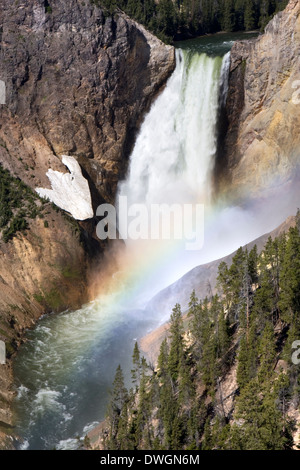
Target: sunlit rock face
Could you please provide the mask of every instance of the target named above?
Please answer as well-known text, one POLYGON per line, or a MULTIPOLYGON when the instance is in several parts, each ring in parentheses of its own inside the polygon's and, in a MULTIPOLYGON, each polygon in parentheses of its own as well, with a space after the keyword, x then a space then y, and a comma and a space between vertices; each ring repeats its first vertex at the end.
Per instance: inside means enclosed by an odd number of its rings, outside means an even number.
POLYGON ((48 199, 62 209, 68 212, 77 220, 84 220, 92 218, 94 214, 93 213, 91 195, 88 182, 83 176, 80 166, 75 158, 70 156, 62 156, 62 163, 69 169, 69 173, 64 173, 50 169, 48 170, 47 175, 51 184, 52 189, 38 188, 36 190, 40 196, 48 199))
POLYGON ((276 189, 282 184, 287 184, 295 178, 300 160, 300 51, 300 1, 291 0, 285 10, 274 17, 267 27, 265 33, 255 40, 236 42, 232 48, 228 98, 226 108, 228 123, 228 130, 218 158, 218 181, 220 186, 238 195, 259 195, 267 188, 276 189))

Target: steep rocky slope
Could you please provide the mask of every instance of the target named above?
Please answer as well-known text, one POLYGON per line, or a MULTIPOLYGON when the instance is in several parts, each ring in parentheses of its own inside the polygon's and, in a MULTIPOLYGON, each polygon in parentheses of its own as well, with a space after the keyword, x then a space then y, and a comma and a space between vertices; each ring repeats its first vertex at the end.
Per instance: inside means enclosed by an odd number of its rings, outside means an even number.
POLYGON ((0 449, 2 440, 12 428, 13 420, 10 408, 13 392, 11 388, 12 374, 10 359, 17 349, 26 328, 32 326, 43 313, 78 307, 87 299, 86 288, 86 277, 90 262, 85 249, 79 227, 71 219, 67 219, 61 212, 56 212, 50 207, 46 209, 48 213, 43 219, 37 218, 31 222, 29 229, 26 233, 19 233, 7 244, 0 242, 0 338, 6 344, 7 361, 6 365, 0 365, 0 449))
POLYGON ((218 181, 222 189, 229 186, 231 194, 237 192, 239 196, 251 193, 257 195, 267 188, 277 187, 281 184, 291 186, 292 181, 299 177, 300 145, 299 127, 300 123, 300 59, 299 55, 300 41, 300 1, 291 0, 285 10, 276 15, 266 28, 265 33, 255 40, 236 42, 232 48, 228 97, 226 109, 228 128, 222 143, 217 164, 218 181))
MULTIPOLYGON (((212 393, 210 389, 210 380, 204 371, 207 363, 203 360, 196 368, 192 358, 194 354, 204 354, 208 351, 201 341, 210 342, 215 326, 218 332, 221 324, 216 319, 216 310, 213 317, 209 317, 208 336, 202 336, 204 330, 198 331, 197 326, 205 329, 205 316, 207 312, 204 307, 197 318, 192 308, 190 317, 184 314, 182 327, 187 332, 184 336, 184 343, 188 353, 188 360, 183 366, 185 371, 190 370, 191 376, 196 385, 196 403, 203 402, 203 407, 197 416, 196 421, 200 429, 201 446, 207 438, 205 427, 201 425, 204 415, 210 416, 209 421, 212 430, 216 424, 217 444, 211 445, 210 449, 236 449, 234 441, 226 441, 229 434, 223 435, 219 425, 219 419, 223 421, 223 426, 237 424, 239 435, 243 430, 244 421, 240 416, 240 397, 243 392, 241 382, 241 373, 243 357, 241 353, 241 339, 245 333, 245 326, 241 326, 242 317, 234 316, 230 331, 230 340, 217 361, 208 361, 209 367, 218 372, 212 393), (198 339, 201 346, 201 353, 195 353, 195 343, 198 339), (217 442, 220 436, 221 441, 217 442)), ((140 392, 128 404, 129 420, 134 420, 135 406, 139 406, 147 388, 151 389, 149 402, 142 401, 142 405, 147 410, 143 416, 148 416, 151 428, 151 439, 157 438, 152 448, 157 449, 159 445, 158 442, 162 442, 163 448, 168 445, 163 440, 165 435, 161 430, 163 417, 160 410, 164 405, 165 394, 156 394, 156 379, 160 379, 171 364, 170 356, 173 351, 176 312, 179 309, 174 309, 171 323, 166 323, 143 338, 139 342, 140 348, 147 358, 151 365, 150 369, 155 371, 154 375, 149 371, 150 380, 147 387, 140 386, 140 392), (165 354, 169 350, 161 347, 162 341, 168 337, 170 355, 168 363, 165 354), (160 362, 157 366, 157 360, 160 353, 160 362), (150 408, 150 415, 146 414, 150 408), (162 356, 166 362, 162 362, 162 356), (164 368, 165 363, 169 366, 164 368), (133 408, 134 412, 130 415, 133 408)), ((292 376, 291 381, 285 386, 289 388, 289 394, 284 406, 285 419, 293 421, 289 423, 290 429, 294 442, 287 442, 287 446, 291 445, 296 450, 299 444, 299 425, 300 421, 298 389, 293 394, 293 377, 297 377, 297 368, 291 373, 290 369, 289 348, 291 344, 287 342, 287 324, 278 319, 270 323, 276 342, 276 349, 274 344, 274 352, 268 369, 273 378, 275 384, 282 373, 292 376)), ((206 292, 205 276, 212 281, 212 268, 214 263, 197 268, 179 282, 173 286, 173 302, 185 301, 187 292, 194 288, 202 299, 211 293, 206 292)), ((111 435, 111 430, 109 418, 104 421, 88 435, 93 449, 107 449, 107 440, 111 435)), ((247 248, 256 244, 261 253, 269 235, 274 239, 288 232, 290 238, 296 229, 288 230, 296 225, 297 218, 290 217, 275 230, 252 242, 247 248)), ((265 409, 253 404, 252 399, 258 401, 264 396, 265 390, 271 391, 271 386, 264 388, 260 382, 260 393, 252 393, 249 405, 249 413, 253 407, 265 420, 263 427, 271 418, 271 433, 276 429, 272 418, 276 415, 272 407, 268 418, 264 415, 265 409)), ((254 299, 252 304, 251 315, 255 325, 258 319, 255 315, 255 304, 259 302, 259 294, 264 288, 259 281, 253 291, 254 299)), ((247 347, 246 358, 251 357, 251 353, 254 342, 262 340, 261 331, 256 332, 252 344, 250 338, 247 347)), ((191 410, 191 395, 185 395, 181 405, 183 410, 187 409, 191 410)), ((225 261, 230 265, 232 260, 231 256, 215 262, 217 267, 221 261, 225 261)), ((255 349, 257 356, 257 362, 261 361, 262 349, 255 349)), ((231 307, 229 302, 225 311, 229 322, 231 307)), ((155 308, 159 309, 164 307, 164 303, 158 303, 160 299, 158 295, 155 308)), ((135 432, 135 428, 130 421, 128 436, 135 432)), ((183 392, 181 387, 177 396, 174 392, 173 398, 174 402, 183 392)), ((177 414, 173 416, 171 426, 176 426, 177 414)), ((182 387, 189 383, 185 377, 180 382, 182 387)), ((184 442, 185 435, 184 431, 181 435, 180 445, 184 442)), ((162 297, 171 292, 166 290, 162 292, 162 297)), ((257 432, 256 439, 260 434, 261 428, 257 427, 257 432)), ((271 347, 272 341, 267 347, 268 355, 271 347)), ((272 445, 276 447, 280 442, 274 441, 272 445)), ((176 380, 173 379, 172 386, 176 387, 176 380)), ((143 441, 140 448, 147 445, 143 441)), ((214 303, 216 299, 212 299, 211 308, 214 303)), ((269 305, 266 310, 270 316, 269 305)), ((167 393, 172 393, 171 386, 167 393)), ((269 372, 265 372, 263 377, 267 376, 269 372)), ((213 439, 214 433, 208 435, 213 439)), ((227 288, 230 283, 227 278, 227 288)), ((245 444, 241 449, 246 449, 246 444, 245 444)), ((266 250, 261 259, 267 254, 266 250)), ((196 440, 200 435, 196 433, 196 440)), ((126 443, 130 447, 130 440, 126 443)), ((277 399, 276 405, 281 400, 277 399)), ((260 321, 264 325, 262 317, 260 321)))
MULTIPOLYGON (((147 307, 150 311, 154 309, 161 311, 163 315, 170 315, 175 304, 179 302, 184 312, 186 309, 187 311, 191 293, 194 289, 199 299, 203 299, 210 294, 210 289, 214 295, 217 290, 217 280, 219 264, 223 261, 230 265, 236 252, 233 253, 218 260, 202 265, 196 267, 187 273, 181 278, 157 294, 149 303, 147 307)), ((249 252, 255 245, 260 253, 270 235, 273 239, 288 231, 290 227, 295 226, 295 217, 292 216, 287 219, 277 228, 271 232, 266 234, 246 245, 249 252)))
MULTIPOLYGON (((187 306, 188 298, 187 293, 193 289, 197 292, 197 296, 202 299, 208 295, 207 288, 207 282, 211 282, 213 292, 216 293, 216 283, 217 269, 221 261, 224 261, 230 266, 236 252, 231 255, 209 264, 198 267, 188 273, 179 281, 163 291, 154 299, 152 305, 157 309, 165 307, 167 301, 169 303, 181 302, 183 306, 187 306)), ((240 392, 237 373, 238 371, 238 360, 234 353, 239 348, 240 340, 239 335, 237 335, 228 353, 233 359, 230 366, 225 370, 223 370, 217 384, 214 402, 215 414, 224 413, 229 422, 235 419, 237 401, 236 399, 240 392)), ((140 340, 140 347, 143 352, 152 365, 157 363, 161 344, 164 339, 170 337, 170 323, 166 323, 140 340)), ((288 420, 292 420, 294 423, 292 434, 294 442, 293 447, 294 450, 299 450, 300 438, 299 425, 300 427, 300 416, 298 398, 298 392, 295 398, 290 398, 287 404, 286 415, 288 420)), ((256 244, 259 252, 261 252, 270 236, 273 240, 288 232, 290 228, 296 226, 296 217, 289 217, 278 227, 268 234, 266 234, 247 245, 248 250, 252 248, 256 244)), ((284 355, 276 358, 274 365, 275 374, 278 376, 283 372, 288 374, 288 365, 287 360, 282 358, 284 355)), ((278 337, 278 353, 282 347, 282 339, 286 335, 285 329, 280 322, 275 326, 275 331, 278 337)), ((189 330, 188 324, 189 320, 187 314, 183 317, 184 323, 184 327, 189 330)), ((212 404, 212 400, 207 397, 205 403, 207 410, 212 404)), ((199 385, 199 393, 205 393, 205 386, 201 382, 199 385)), ((90 436, 96 447, 102 440, 93 441, 93 435, 90 436)), ((190 335, 188 334, 185 339, 189 344, 190 340, 190 335)))

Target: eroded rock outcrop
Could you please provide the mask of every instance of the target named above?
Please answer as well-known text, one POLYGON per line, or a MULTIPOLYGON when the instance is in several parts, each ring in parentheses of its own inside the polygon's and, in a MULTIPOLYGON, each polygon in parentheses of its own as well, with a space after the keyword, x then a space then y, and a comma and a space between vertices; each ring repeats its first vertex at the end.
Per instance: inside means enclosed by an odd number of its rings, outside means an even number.
POLYGON ((265 189, 288 183, 296 176, 300 158, 300 55, 300 1, 291 0, 285 10, 274 17, 267 27, 265 33, 255 40, 236 42, 232 49, 227 110, 228 127, 225 139, 225 151, 223 145, 217 163, 218 179, 223 189, 230 187, 230 192, 240 196, 246 193, 258 196, 265 189))
POLYGON ((128 157, 140 122, 151 101, 167 79, 175 66, 174 48, 165 45, 132 20, 122 14, 108 18, 101 9, 90 2, 79 2, 75 0, 48 2, 37 0, 27 2, 1 1, 0 28, 1 32, 0 79, 6 83, 7 105, 0 108, 0 161, 31 186, 50 187, 45 173, 50 169, 66 171, 58 156, 64 154, 77 157, 95 186, 100 198, 109 201, 113 200, 117 183, 126 170, 128 157))

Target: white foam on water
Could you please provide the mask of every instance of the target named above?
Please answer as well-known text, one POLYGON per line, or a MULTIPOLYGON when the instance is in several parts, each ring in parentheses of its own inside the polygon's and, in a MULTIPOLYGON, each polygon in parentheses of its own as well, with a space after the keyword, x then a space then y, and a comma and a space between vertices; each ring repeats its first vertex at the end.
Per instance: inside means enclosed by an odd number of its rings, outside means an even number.
POLYGON ((57 411, 61 411, 65 408, 63 404, 59 402, 59 398, 61 397, 61 393, 57 391, 48 389, 44 388, 39 390, 34 400, 35 410, 36 413, 43 413, 47 410, 57 411))
POLYGON ((78 449, 79 443, 78 439, 70 438, 69 439, 63 440, 62 440, 57 444, 56 449, 59 450, 74 450, 78 449))
POLYGON ((99 425, 99 421, 94 421, 94 422, 87 424, 83 429, 83 434, 85 435, 89 433, 91 431, 98 425, 99 425))
POLYGON ((28 440, 24 440, 20 446, 19 447, 20 450, 27 450, 29 447, 29 442, 28 440))
POLYGON ((29 391, 29 389, 23 385, 20 385, 17 390, 17 397, 18 399, 22 398, 27 395, 27 394, 29 391))

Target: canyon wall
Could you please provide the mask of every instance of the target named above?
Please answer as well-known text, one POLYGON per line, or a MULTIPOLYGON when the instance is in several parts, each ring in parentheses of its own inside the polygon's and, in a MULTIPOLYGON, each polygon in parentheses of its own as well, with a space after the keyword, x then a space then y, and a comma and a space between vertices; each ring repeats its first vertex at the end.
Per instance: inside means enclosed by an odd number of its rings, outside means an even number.
POLYGON ((67 217, 60 211, 55 211, 51 206, 46 209, 47 213, 42 219, 38 218, 31 221, 27 232, 20 233, 8 243, 0 243, 0 340, 5 341, 7 361, 5 365, 0 365, 0 446, 9 446, 10 442, 9 436, 13 431, 13 418, 10 407, 14 394, 11 387, 12 379, 11 359, 19 346, 26 328, 32 327, 41 315, 47 312, 57 312, 69 308, 78 308, 87 299, 86 290, 86 278, 90 261, 88 257, 81 231, 75 221, 67 217))
MULTIPOLYGON (((113 202, 117 183, 126 171, 129 154, 143 116, 175 67, 174 49, 155 38, 142 27, 121 13, 113 18, 91 2, 56 0, 52 5, 42 0, 22 1, 0 0, 0 83, 5 83, 6 92, 5 103, 0 105, 0 165, 33 189, 38 187, 51 188, 46 172, 50 169, 68 173, 62 162, 62 154, 74 156, 80 164, 84 177, 88 180, 94 209, 103 201, 113 202)), ((6 365, 0 365, 0 447, 11 447, 10 433, 13 433, 10 405, 13 395, 11 388, 12 371, 10 359, 21 342, 25 329, 33 325, 43 313, 77 307, 87 300, 87 278, 103 247, 95 237, 95 218, 79 223, 47 203, 41 217, 27 220, 28 230, 20 232, 6 244, 0 236, 0 340, 5 341, 8 361, 6 365)))
POLYGON ((132 145, 141 120, 151 101, 175 67, 174 48, 165 45, 139 25, 122 14, 111 18, 98 7, 90 2, 79 2, 75 0, 56 0, 51 7, 44 0, 35 0, 28 2, 1 0, 0 28, 1 32, 0 79, 6 83, 6 106, 1 106, 0 151, 0 161, 29 185, 47 187, 49 183, 45 175, 49 168, 66 171, 59 156, 63 154, 77 157, 92 185, 95 190, 94 199, 109 201, 113 200, 117 183, 124 174, 132 145))
POLYGON ((231 196, 240 197, 252 195, 256 197, 267 188, 271 190, 279 186, 288 187, 299 173, 297 169, 300 159, 300 55, 300 1, 291 0, 285 10, 276 15, 266 28, 265 33, 256 39, 248 41, 237 41, 232 48, 228 95, 226 107, 227 129, 219 152, 216 171, 219 189, 226 190, 231 196))

